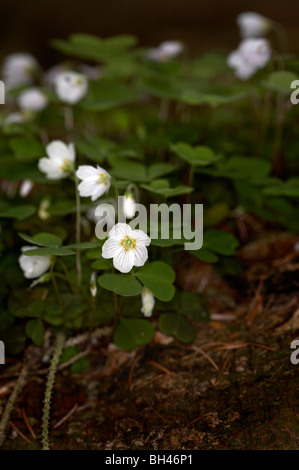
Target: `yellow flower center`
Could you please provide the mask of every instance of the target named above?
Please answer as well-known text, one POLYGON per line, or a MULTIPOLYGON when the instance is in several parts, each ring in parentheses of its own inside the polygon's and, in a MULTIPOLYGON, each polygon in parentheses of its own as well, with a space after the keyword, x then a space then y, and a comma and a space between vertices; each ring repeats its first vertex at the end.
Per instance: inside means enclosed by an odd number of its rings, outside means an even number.
POLYGON ((101 184, 104 184, 106 187, 108 183, 108 175, 104 173, 100 173, 99 176, 98 182, 101 184))
POLYGON ((60 168, 61 168, 62 171, 66 173, 70 173, 71 172, 73 168, 73 164, 72 161, 68 160, 65 160, 60 168))
POLYGON ((136 239, 134 239, 126 235, 123 239, 120 244, 124 249, 125 251, 129 251, 129 250, 137 248, 136 247, 136 239))

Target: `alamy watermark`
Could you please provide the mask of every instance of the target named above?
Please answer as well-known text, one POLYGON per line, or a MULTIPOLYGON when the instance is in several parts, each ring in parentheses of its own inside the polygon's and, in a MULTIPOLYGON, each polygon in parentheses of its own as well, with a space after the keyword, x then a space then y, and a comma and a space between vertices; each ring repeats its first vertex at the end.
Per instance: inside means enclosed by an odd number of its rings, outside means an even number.
POLYGON ((290 346, 291 349, 294 349, 294 352, 291 354, 290 359, 291 363, 294 365, 298 365, 299 363, 299 339, 292 341, 291 345, 290 346))
POLYGON ((5 87, 4 82, 0 80, 0 104, 5 104, 5 87))
MULTIPOLYGON (((202 247, 203 241, 203 204, 185 204, 181 205, 174 203, 168 206, 166 203, 158 204, 150 204, 149 211, 143 204, 135 203, 135 213, 139 214, 130 221, 129 224, 133 230, 137 228, 143 231, 149 235, 151 239, 174 240, 181 240, 184 245, 184 249, 189 251, 198 250, 202 247)), ((99 220, 96 225, 95 230, 96 237, 102 240, 106 238, 109 232, 116 223, 116 211, 114 205, 106 203, 98 205, 95 211, 95 215, 99 220)), ((117 223, 127 223, 124 209, 126 197, 119 195, 117 209, 117 223)))
POLYGON ((4 342, 0 340, 0 365, 6 364, 5 363, 5 347, 4 342))
POLYGON ((292 92, 290 98, 291 102, 293 105, 297 105, 299 102, 299 96, 298 98, 299 92, 299 80, 295 80, 291 82, 290 87, 291 88, 296 90, 292 92))

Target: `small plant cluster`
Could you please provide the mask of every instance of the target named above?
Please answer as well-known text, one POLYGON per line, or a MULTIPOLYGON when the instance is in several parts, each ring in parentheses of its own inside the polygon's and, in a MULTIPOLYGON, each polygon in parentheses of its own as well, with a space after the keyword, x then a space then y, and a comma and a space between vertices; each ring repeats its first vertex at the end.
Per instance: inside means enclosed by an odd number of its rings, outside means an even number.
MULTIPOLYGON (((239 242, 240 228, 251 221, 254 227, 259 217, 298 233, 299 170, 296 107, 290 103, 290 85, 299 75, 299 59, 285 50, 275 51, 266 35, 277 30, 283 48, 285 44, 281 26, 255 13, 243 13, 238 19, 242 40, 232 53, 209 53, 193 59, 188 58, 187 47, 177 41, 167 41, 152 49, 139 47, 136 37, 125 35, 103 39, 85 34, 73 34, 66 40, 52 40, 52 46, 70 58, 44 73, 34 57, 26 53, 11 54, 3 63, 2 75, 6 90, 6 105, 1 108, 0 148, 1 182, 0 215, 1 224, 0 293, 0 337, 5 343, 8 352, 19 354, 30 340, 37 346, 43 346, 46 329, 70 335, 79 330, 89 330, 105 324, 113 325, 113 341, 120 349, 129 350, 152 341, 156 327, 183 342, 191 342, 195 336, 196 322, 209 320, 205 302, 199 293, 180 290, 175 282, 181 263, 195 259, 214 264, 224 275, 238 276, 243 268, 235 256, 239 242), (175 237, 151 239, 145 231, 130 225, 137 204, 173 204, 204 204, 204 231, 202 249, 184 251, 185 239, 175 237), (124 196, 125 222, 115 223, 105 241, 95 237, 96 207, 104 202, 116 206, 118 196, 124 196)), ((75 371, 80 371, 89 363, 84 357, 72 366, 75 371)))

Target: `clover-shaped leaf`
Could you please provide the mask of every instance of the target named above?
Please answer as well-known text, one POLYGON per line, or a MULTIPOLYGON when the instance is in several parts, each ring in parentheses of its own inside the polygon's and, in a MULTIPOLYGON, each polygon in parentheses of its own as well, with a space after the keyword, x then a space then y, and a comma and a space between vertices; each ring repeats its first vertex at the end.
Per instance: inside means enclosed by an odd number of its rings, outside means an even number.
POLYGON ((196 166, 207 166, 213 163, 221 158, 220 156, 215 154, 213 150, 206 146, 197 146, 193 147, 188 144, 183 142, 179 142, 179 143, 171 145, 171 150, 178 156, 182 159, 186 161, 191 165, 196 166))
POLYGON ((137 271, 135 275, 153 294, 157 299, 164 301, 170 301, 173 297, 175 293, 175 289, 173 285, 175 278, 175 273, 173 269, 167 264, 163 262, 159 261, 155 261, 146 265, 137 271))

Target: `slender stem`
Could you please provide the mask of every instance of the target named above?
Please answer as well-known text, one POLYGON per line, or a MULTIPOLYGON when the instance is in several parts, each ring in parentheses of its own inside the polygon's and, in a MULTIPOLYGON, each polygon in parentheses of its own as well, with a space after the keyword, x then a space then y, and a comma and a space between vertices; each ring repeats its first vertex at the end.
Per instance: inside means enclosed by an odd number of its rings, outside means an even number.
POLYGON ((91 337, 92 332, 94 323, 95 312, 96 304, 96 298, 93 297, 91 300, 91 313, 89 326, 88 337, 87 341, 89 342, 91 337))
POLYGON ((281 148, 284 121, 285 117, 284 102, 283 96, 278 94, 277 99, 277 110, 275 126, 275 131, 273 147, 272 160, 272 170, 275 175, 280 175, 282 163, 281 148))
POLYGON ((274 33, 275 32, 278 39, 279 44, 281 51, 281 52, 286 53, 288 52, 288 39, 285 28, 278 22, 272 20, 271 22, 274 33))
POLYGON ((168 119, 170 105, 170 101, 166 99, 162 99, 160 103, 159 116, 159 120, 163 122, 166 122, 168 119))
POLYGON ((43 412, 42 421, 42 438, 43 450, 50 450, 49 441, 49 423, 50 415, 51 401, 56 372, 65 340, 65 335, 62 331, 56 335, 56 341, 54 347, 48 375, 47 380, 45 395, 43 412))
MULTIPOLYGON (((188 186, 193 186, 194 179, 195 167, 194 165, 190 165, 188 180, 188 186)), ((192 197, 192 193, 188 193, 186 197, 187 203, 191 203, 192 197)))
MULTIPOLYGON (((65 127, 68 133, 71 134, 72 134, 74 127, 74 120, 73 111, 72 107, 68 106, 67 105, 64 109, 65 127)), ((71 137, 71 136, 72 135, 68 136, 71 137)))
POLYGON ((260 129, 258 141, 258 150, 257 148, 258 155, 263 155, 265 143, 267 136, 270 121, 271 113, 271 97, 272 95, 270 91, 268 90, 265 95, 264 99, 264 103, 262 116, 260 124, 260 129))
MULTIPOLYGON (((70 277, 69 274, 68 270, 65 264, 61 259, 62 258, 58 258, 58 260, 64 272, 65 276, 64 276, 67 281, 68 282, 70 287, 73 291, 75 294, 76 292, 73 286, 73 282, 70 277)), ((55 273, 56 277, 58 274, 59 273, 55 273)), ((61 275, 60 276, 61 278, 61 275)))
MULTIPOLYGON (((78 189, 78 179, 75 172, 74 173, 75 182, 76 198, 76 243, 80 243, 81 237, 81 225, 80 221, 81 217, 80 200, 80 195, 78 189)), ((81 255, 79 248, 76 252, 76 260, 77 278, 77 282, 78 290, 80 293, 81 287, 82 276, 81 255)))
POLYGON ((51 276, 54 289, 56 295, 61 311, 63 311, 63 305, 61 297, 59 291, 56 281, 54 272, 53 272, 56 261, 56 258, 55 261, 52 263, 50 271, 51 276))

